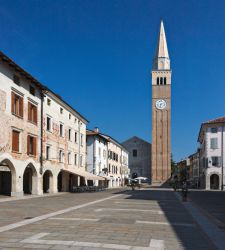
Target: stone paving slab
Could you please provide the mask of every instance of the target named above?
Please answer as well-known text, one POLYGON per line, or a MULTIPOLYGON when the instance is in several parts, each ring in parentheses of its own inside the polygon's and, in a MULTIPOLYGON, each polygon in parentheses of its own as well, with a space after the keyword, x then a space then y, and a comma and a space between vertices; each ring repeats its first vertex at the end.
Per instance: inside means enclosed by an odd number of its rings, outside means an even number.
MULTIPOLYGON (((99 200, 113 196, 115 197, 107 200, 96 203, 92 203, 87 206, 74 210, 67 209, 65 212, 25 225, 0 234, 0 248, 16 248, 22 249, 34 247, 41 249, 119 249, 142 250, 185 249, 214 249, 214 247, 205 236, 191 216, 177 199, 172 191, 156 190, 138 190, 132 191, 122 192, 120 196, 116 196, 115 192, 105 192, 90 194, 69 194, 42 199, 35 199, 35 205, 37 205, 39 211, 31 211, 30 214, 42 214, 67 208, 75 205, 88 203, 95 200, 99 200), (137 221, 150 221, 153 223, 137 223, 137 221), (159 213, 148 212, 157 210, 159 213), (183 226, 188 224, 194 226, 183 226), (41 233, 42 237, 38 238, 41 233), (179 226, 175 225, 178 222, 179 226)), ((19 206, 14 208, 17 212, 19 216, 24 214, 23 208, 30 205, 32 199, 28 199, 22 204, 18 201, 14 201, 9 203, 19 202, 19 206)), ((14 213, 13 207, 8 203, 4 203, 5 209, 9 208, 14 213)), ((2 214, 7 217, 7 213, 2 213, 0 209, 0 223, 2 214)), ((36 209, 32 203, 30 209, 36 209)))

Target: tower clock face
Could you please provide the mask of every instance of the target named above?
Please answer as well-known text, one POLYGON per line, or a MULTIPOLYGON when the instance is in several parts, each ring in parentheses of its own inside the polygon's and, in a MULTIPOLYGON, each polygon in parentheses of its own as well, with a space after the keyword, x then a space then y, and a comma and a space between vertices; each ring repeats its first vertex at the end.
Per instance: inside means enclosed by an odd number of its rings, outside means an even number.
POLYGON ((161 110, 165 108, 166 106, 166 101, 161 99, 159 100, 157 100, 155 106, 156 104, 156 108, 161 110))

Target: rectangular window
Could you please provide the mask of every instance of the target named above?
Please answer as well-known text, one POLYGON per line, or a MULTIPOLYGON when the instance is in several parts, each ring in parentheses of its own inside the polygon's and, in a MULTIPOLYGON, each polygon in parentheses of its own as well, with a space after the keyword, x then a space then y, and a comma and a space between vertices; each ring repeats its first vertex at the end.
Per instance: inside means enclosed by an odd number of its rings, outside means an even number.
POLYGON ((71 114, 69 114, 69 119, 71 119, 71 114))
POLYGON ((64 135, 63 128, 63 124, 60 124, 60 136, 63 137, 64 135))
POLYGON ((34 87, 30 85, 29 91, 31 95, 32 94, 34 97, 35 95, 35 88, 34 87))
POLYGON ((17 75, 13 75, 13 82, 19 86, 20 86, 20 79, 17 75))
POLYGON ((81 143, 80 141, 82 147, 83 145, 83 134, 81 134, 81 143))
POLYGON ((69 129, 68 132, 68 138, 71 142, 71 129, 69 129))
POLYGON ((60 108, 60 114, 63 114, 63 108, 60 108))
POLYGON ((22 97, 18 95, 13 92, 11 94, 11 112, 15 115, 21 117, 23 117, 23 97, 22 97))
POLYGON ((36 137, 34 137, 30 135, 28 135, 27 138, 27 154, 29 155, 36 156, 36 137))
POLYGON ((75 143, 77 143, 77 132, 75 132, 75 143))
POLYGON ((109 164, 108 168, 108 172, 111 173, 111 165, 109 164))
POLYGON ((217 166, 218 168, 219 164, 219 157, 212 157, 212 166, 217 166))
POLYGON ((218 147, 218 139, 216 138, 211 138, 210 141, 210 148, 213 149, 217 149, 218 147))
POLYGON ((50 106, 51 105, 51 101, 48 97, 47 99, 47 105, 50 106))
POLYGON ((71 152, 69 152, 68 155, 68 164, 71 164, 71 152))
POLYGON ((28 103, 28 121, 33 123, 37 124, 37 106, 36 106, 33 104, 29 102, 28 103))
POLYGON ((137 150, 135 148, 133 151, 133 157, 137 157, 137 150))
POLYGON ((47 131, 51 131, 51 118, 47 116, 46 121, 46 127, 47 131))
POLYGON ((12 130, 12 151, 15 152, 20 152, 20 132, 15 130, 12 130))
POLYGON ((50 160, 50 146, 48 144, 46 147, 46 160, 50 160))
POLYGON ((75 154, 74 157, 74 165, 77 165, 77 154, 75 154))
POLYGON ((217 129, 218 128, 215 127, 211 128, 211 133, 217 133, 217 129))
POLYGON ((63 163, 63 161, 64 155, 63 150, 60 149, 59 152, 59 162, 62 163, 63 163))

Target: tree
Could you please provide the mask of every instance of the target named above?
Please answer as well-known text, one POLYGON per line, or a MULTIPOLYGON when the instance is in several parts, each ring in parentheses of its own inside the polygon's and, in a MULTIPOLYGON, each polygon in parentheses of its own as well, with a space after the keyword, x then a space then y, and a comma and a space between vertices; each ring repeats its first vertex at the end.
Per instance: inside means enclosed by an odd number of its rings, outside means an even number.
POLYGON ((175 174, 176 172, 177 174, 178 166, 177 168, 177 163, 173 160, 173 156, 171 153, 171 175, 175 174))

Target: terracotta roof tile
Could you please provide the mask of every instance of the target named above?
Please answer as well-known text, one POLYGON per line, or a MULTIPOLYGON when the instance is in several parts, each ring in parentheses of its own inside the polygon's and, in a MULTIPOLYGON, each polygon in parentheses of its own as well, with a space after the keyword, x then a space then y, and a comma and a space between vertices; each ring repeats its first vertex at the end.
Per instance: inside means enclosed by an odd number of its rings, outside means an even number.
POLYGON ((225 115, 224 117, 216 118, 217 119, 207 121, 202 124, 207 124, 220 123, 225 123, 225 115))

